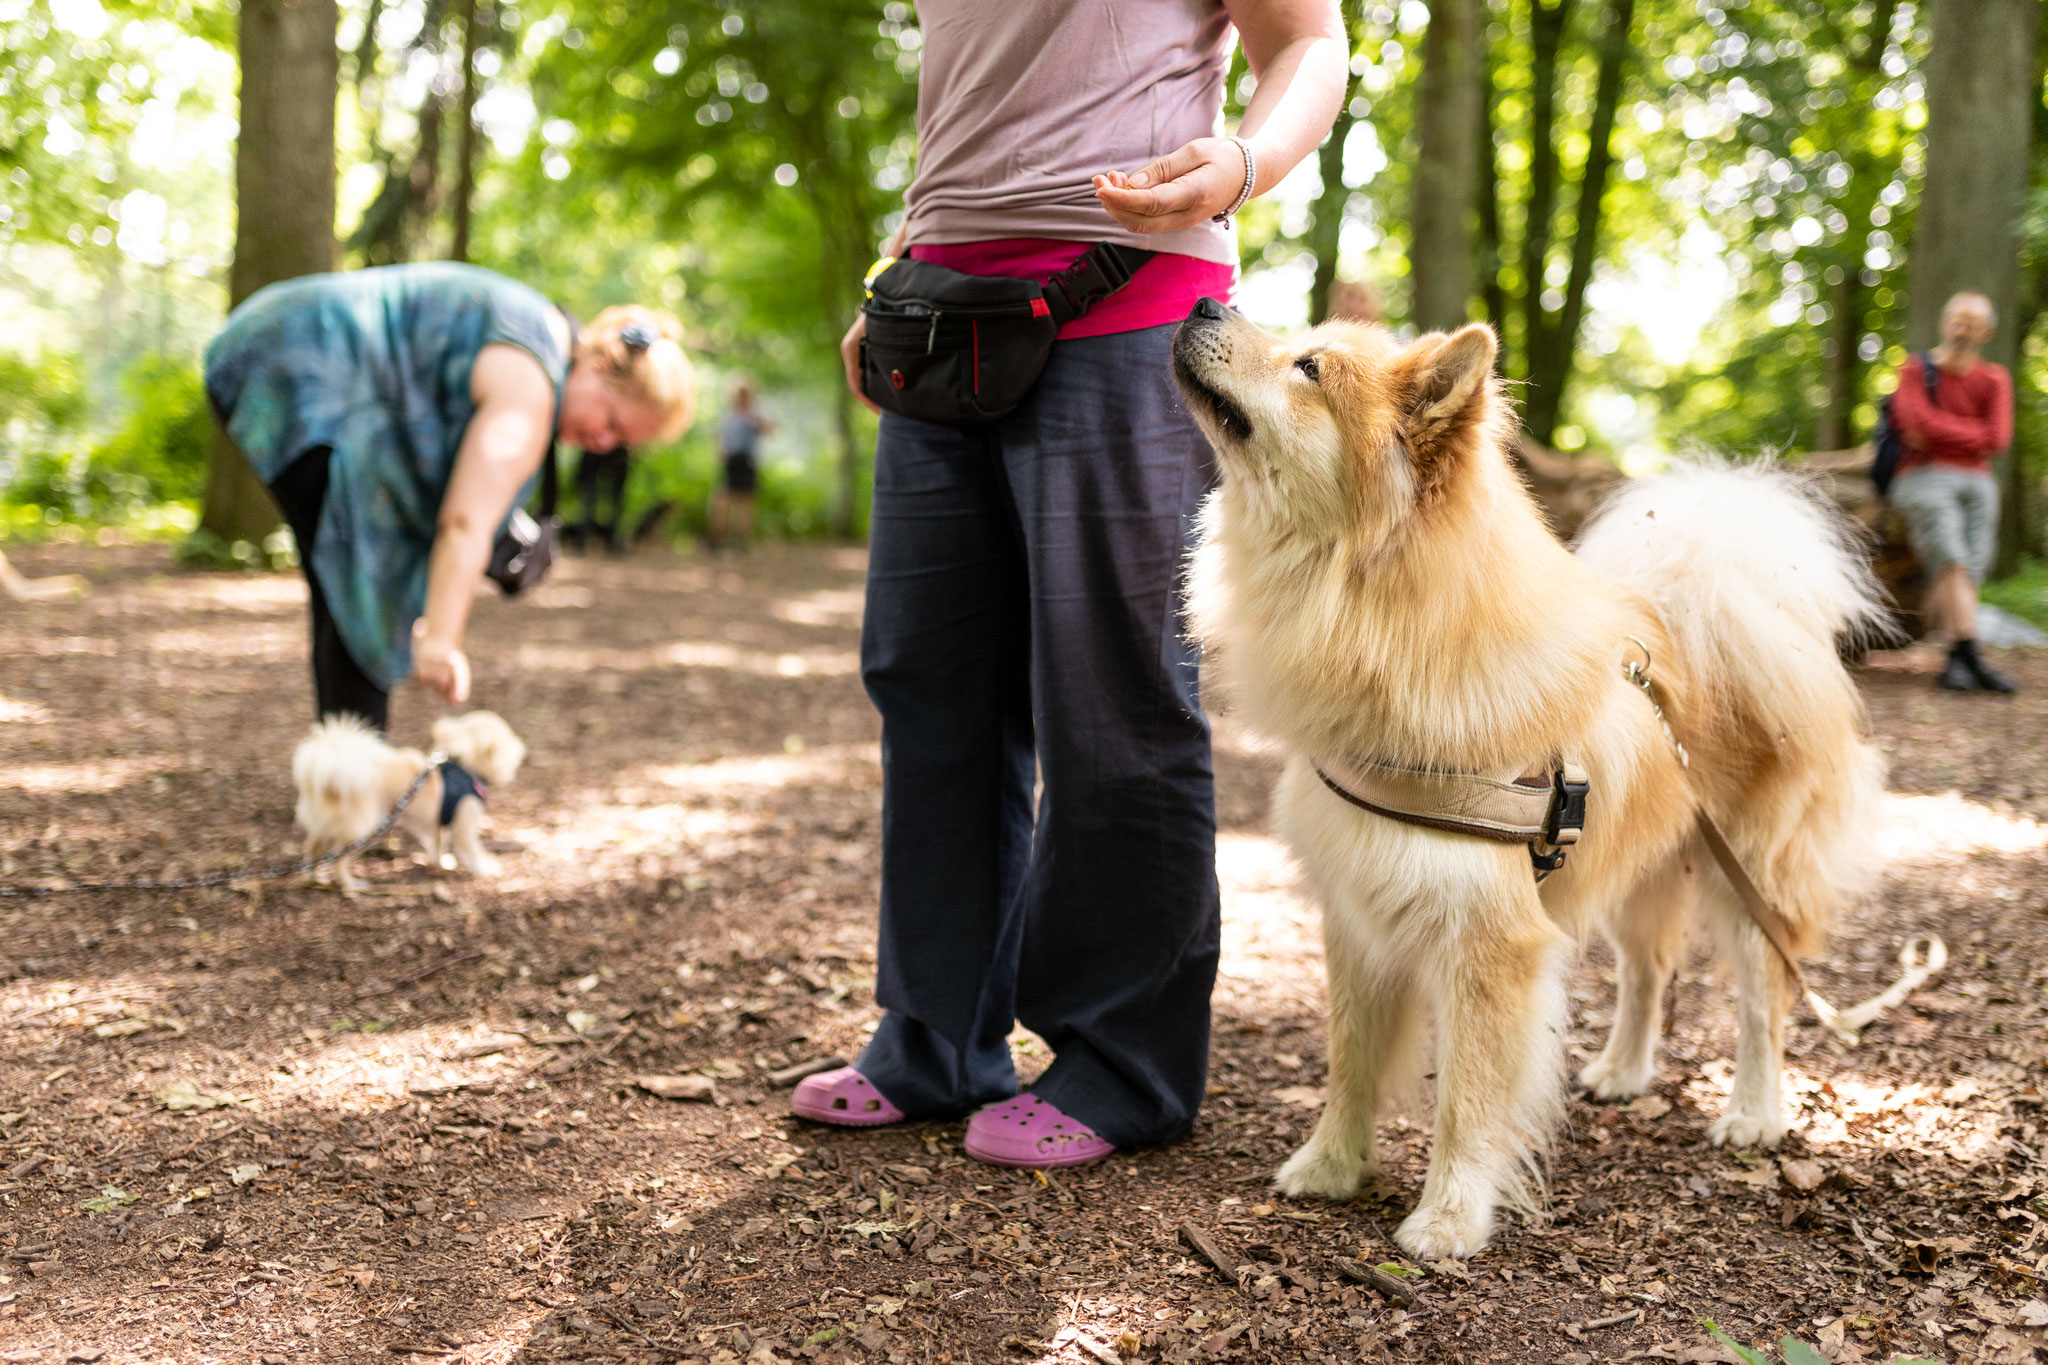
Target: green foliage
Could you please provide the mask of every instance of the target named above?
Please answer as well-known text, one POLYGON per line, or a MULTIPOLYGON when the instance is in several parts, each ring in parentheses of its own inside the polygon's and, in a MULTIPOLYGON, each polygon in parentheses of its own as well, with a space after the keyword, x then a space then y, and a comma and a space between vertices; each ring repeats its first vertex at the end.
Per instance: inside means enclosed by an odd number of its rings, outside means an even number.
POLYGON ((1981 590, 1982 600, 2005 611, 2028 620, 2038 627, 2048 631, 2048 561, 2030 556, 2023 559, 2018 573, 1986 583, 1981 590))
POLYGON ((72 359, 63 356, 35 364, 16 358, 0 359, 0 420, 26 433, 9 460, 0 455, 0 500, 18 509, 34 509, 43 525, 126 525, 167 503, 192 502, 201 490, 211 424, 199 372, 190 356, 147 356, 124 376, 128 413, 124 423, 101 441, 91 440, 72 359))
MULTIPOLYGON (((1778 1365, 1769 1356, 1735 1341, 1710 1320, 1703 1320, 1703 1324, 1720 1343, 1734 1353, 1743 1365, 1778 1365)), ((1781 1339, 1779 1347, 1784 1365, 1827 1365, 1826 1359, 1815 1350, 1796 1339, 1788 1336, 1781 1339)), ((1936 1365, 1936 1362, 1900 1356, 1894 1358, 1893 1365, 1936 1365)))

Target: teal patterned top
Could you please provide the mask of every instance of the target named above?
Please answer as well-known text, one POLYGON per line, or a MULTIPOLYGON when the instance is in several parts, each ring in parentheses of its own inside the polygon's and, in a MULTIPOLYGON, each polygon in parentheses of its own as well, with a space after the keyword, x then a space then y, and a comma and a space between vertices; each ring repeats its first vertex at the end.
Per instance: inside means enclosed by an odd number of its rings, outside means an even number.
POLYGON ((508 343, 532 353, 556 386, 556 419, 570 362, 548 324, 558 310, 539 292, 485 269, 451 263, 426 263, 296 278, 266 287, 237 307, 205 352, 206 390, 228 433, 267 484, 310 449, 331 447, 329 482, 317 529, 312 568, 352 658, 368 677, 388 690, 411 672, 410 626, 424 610, 428 563, 440 509, 475 404, 471 396, 471 368, 485 344, 508 343))

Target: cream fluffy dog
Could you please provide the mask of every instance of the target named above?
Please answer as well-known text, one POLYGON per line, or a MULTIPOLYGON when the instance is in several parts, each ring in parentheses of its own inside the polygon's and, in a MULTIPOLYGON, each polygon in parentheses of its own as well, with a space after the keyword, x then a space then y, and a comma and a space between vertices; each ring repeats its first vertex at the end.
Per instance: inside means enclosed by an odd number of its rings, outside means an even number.
POLYGON ((1796 954, 1813 950, 1838 906, 1864 889, 1876 866, 1863 841, 1882 782, 1856 689, 1837 658, 1835 639, 1881 618, 1873 583, 1838 517, 1789 475, 1709 463, 1630 484, 1585 531, 1576 556, 1558 544, 1506 456, 1515 421, 1493 373, 1495 337, 1479 324, 1402 345, 1379 327, 1338 323, 1283 340, 1204 299, 1175 340, 1175 374, 1222 461, 1223 484, 1206 506, 1191 576, 1191 620, 1221 699, 1290 752, 1276 795, 1276 819, 1321 900, 1329 987, 1329 1100, 1312 1135, 1275 1178, 1285 1194, 1349 1198, 1375 1165, 1375 1114, 1436 1018, 1437 1126, 1422 1199, 1395 1238, 1414 1257, 1469 1256, 1486 1244, 1499 1203, 1532 1211, 1542 1191, 1540 1155, 1562 1114, 1566 970, 1576 939, 1596 926, 1615 944, 1620 995, 1611 1038, 1578 1079, 1602 1099, 1638 1094, 1653 1081, 1662 998, 1695 904, 1706 902, 1733 966, 1740 1028, 1733 1096, 1709 1134, 1716 1144, 1772 1145, 1783 1135, 1780 1052, 1795 981, 1707 857, 1693 814, 1700 802, 1786 918, 1796 954), (1322 784, 1313 764, 1337 760, 1509 778, 1553 766, 1561 755, 1590 772, 1589 818, 1565 865, 1538 886, 1527 847, 1419 827, 1356 808, 1322 784), (1642 650, 1650 651, 1658 697, 1692 763, 1682 767, 1651 703, 1623 672, 1642 650))
MULTIPOLYGON (((305 854, 315 858, 348 846, 369 835, 430 762, 418 749, 393 747, 357 716, 341 715, 319 722, 294 751, 293 774, 298 796, 295 820, 306 831, 305 854)), ((437 867, 449 867, 449 851, 472 876, 497 877, 500 864, 482 845, 484 804, 477 794, 461 794, 444 822, 445 775, 437 766, 403 812, 398 823, 417 839, 437 867)), ((527 748, 502 718, 490 711, 479 710, 437 720, 430 731, 435 749, 483 784, 496 787, 513 781, 527 748)), ((344 891, 352 894, 362 888, 352 871, 350 856, 337 859, 334 870, 344 891)))

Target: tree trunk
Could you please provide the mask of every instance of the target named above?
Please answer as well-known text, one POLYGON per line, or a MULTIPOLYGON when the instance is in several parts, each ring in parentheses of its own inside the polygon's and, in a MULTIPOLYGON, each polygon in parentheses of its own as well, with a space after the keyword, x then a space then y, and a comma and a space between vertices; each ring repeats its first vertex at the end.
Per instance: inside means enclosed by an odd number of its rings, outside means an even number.
POLYGON ((1561 49, 1572 0, 1531 0, 1531 38, 1532 56, 1529 145, 1530 156, 1529 187, 1520 253, 1523 327, 1523 377, 1527 377, 1540 347, 1546 321, 1542 302, 1556 195, 1555 99, 1561 49))
MULTIPOLYGON (((231 308, 267 284, 290 277, 333 270, 335 263, 334 113, 338 89, 337 0, 242 0, 239 17, 240 119, 236 153, 237 236, 230 280, 231 308)), ((243 456, 218 432, 209 459, 201 528, 227 541, 259 540, 278 524, 277 511, 243 456)))
POLYGON ((1482 45, 1480 68, 1481 81, 1480 134, 1478 145, 1477 194, 1479 236, 1478 273, 1486 314, 1502 345, 1506 345, 1507 301, 1502 280, 1502 237, 1494 111, 1496 92, 1492 76, 1491 53, 1482 45))
POLYGON ((476 90, 476 55, 480 30, 476 0, 462 0, 460 11, 463 27, 457 178, 454 195, 451 259, 468 262, 470 256, 471 223, 475 190, 477 135, 475 116, 476 90))
POLYGON ((1413 289, 1412 320, 1422 329, 1452 329, 1466 322, 1473 293, 1475 193, 1483 115, 1485 0, 1433 0, 1425 41, 1417 115, 1418 155, 1415 167, 1409 262, 1413 289))
POLYGON ((1588 133, 1588 150, 1578 189, 1572 258, 1563 303, 1556 319, 1529 348, 1529 390, 1526 426, 1537 443, 1548 445, 1552 441, 1576 347, 1576 339, 1583 317, 1585 295, 1597 257, 1598 239, 1604 211, 1604 193, 1613 163, 1611 139, 1623 86, 1624 62, 1630 50, 1635 0, 1611 0, 1600 46, 1594 108, 1588 133))
MULTIPOLYGON (((1926 81, 1927 106, 1926 165, 1910 262, 1908 343, 1916 351, 1937 343, 1939 315, 1947 299, 1962 289, 1985 293, 1992 302, 2002 326, 1985 350, 1986 357, 2013 369, 2020 340, 2013 325, 2019 311, 2018 223, 2027 186, 2032 105, 2039 97, 2034 61, 2038 0, 1934 0, 1926 81)), ((2005 506, 1995 573, 2013 572, 2024 545, 2025 489, 2019 460, 2004 460, 2005 506)))
POLYGON ((1329 318, 1331 293, 1337 277, 1341 229, 1352 190, 1342 181, 1343 146, 1355 121, 1347 103, 1317 153, 1322 186, 1313 204, 1313 221, 1306 238, 1315 263, 1309 299, 1309 321, 1317 325, 1329 318))

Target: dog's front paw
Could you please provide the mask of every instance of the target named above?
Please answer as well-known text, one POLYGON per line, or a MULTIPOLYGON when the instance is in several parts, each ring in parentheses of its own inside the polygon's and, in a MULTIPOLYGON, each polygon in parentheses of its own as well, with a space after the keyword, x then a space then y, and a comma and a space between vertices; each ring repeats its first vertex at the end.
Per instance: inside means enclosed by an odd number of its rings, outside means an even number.
POLYGON ((1604 1053, 1578 1072, 1578 1083, 1598 1099, 1607 1100, 1632 1098, 1645 1092, 1655 1078, 1655 1067, 1649 1064, 1629 1065, 1604 1053))
POLYGON ((1312 1138, 1286 1161, 1274 1177, 1274 1188, 1290 1197, 1316 1197, 1345 1201, 1354 1196, 1371 1170, 1371 1164, 1361 1154, 1349 1153, 1328 1144, 1322 1144, 1312 1138))
POLYGON ((1491 1216, 1448 1205, 1425 1205, 1417 1209, 1396 1228, 1393 1241, 1412 1258, 1423 1261, 1470 1257, 1485 1247, 1490 1235, 1491 1216))
POLYGON ((1737 1148, 1776 1148, 1787 1130, 1780 1117, 1774 1114, 1766 1116, 1732 1108, 1710 1126, 1708 1136, 1713 1145, 1737 1148))

